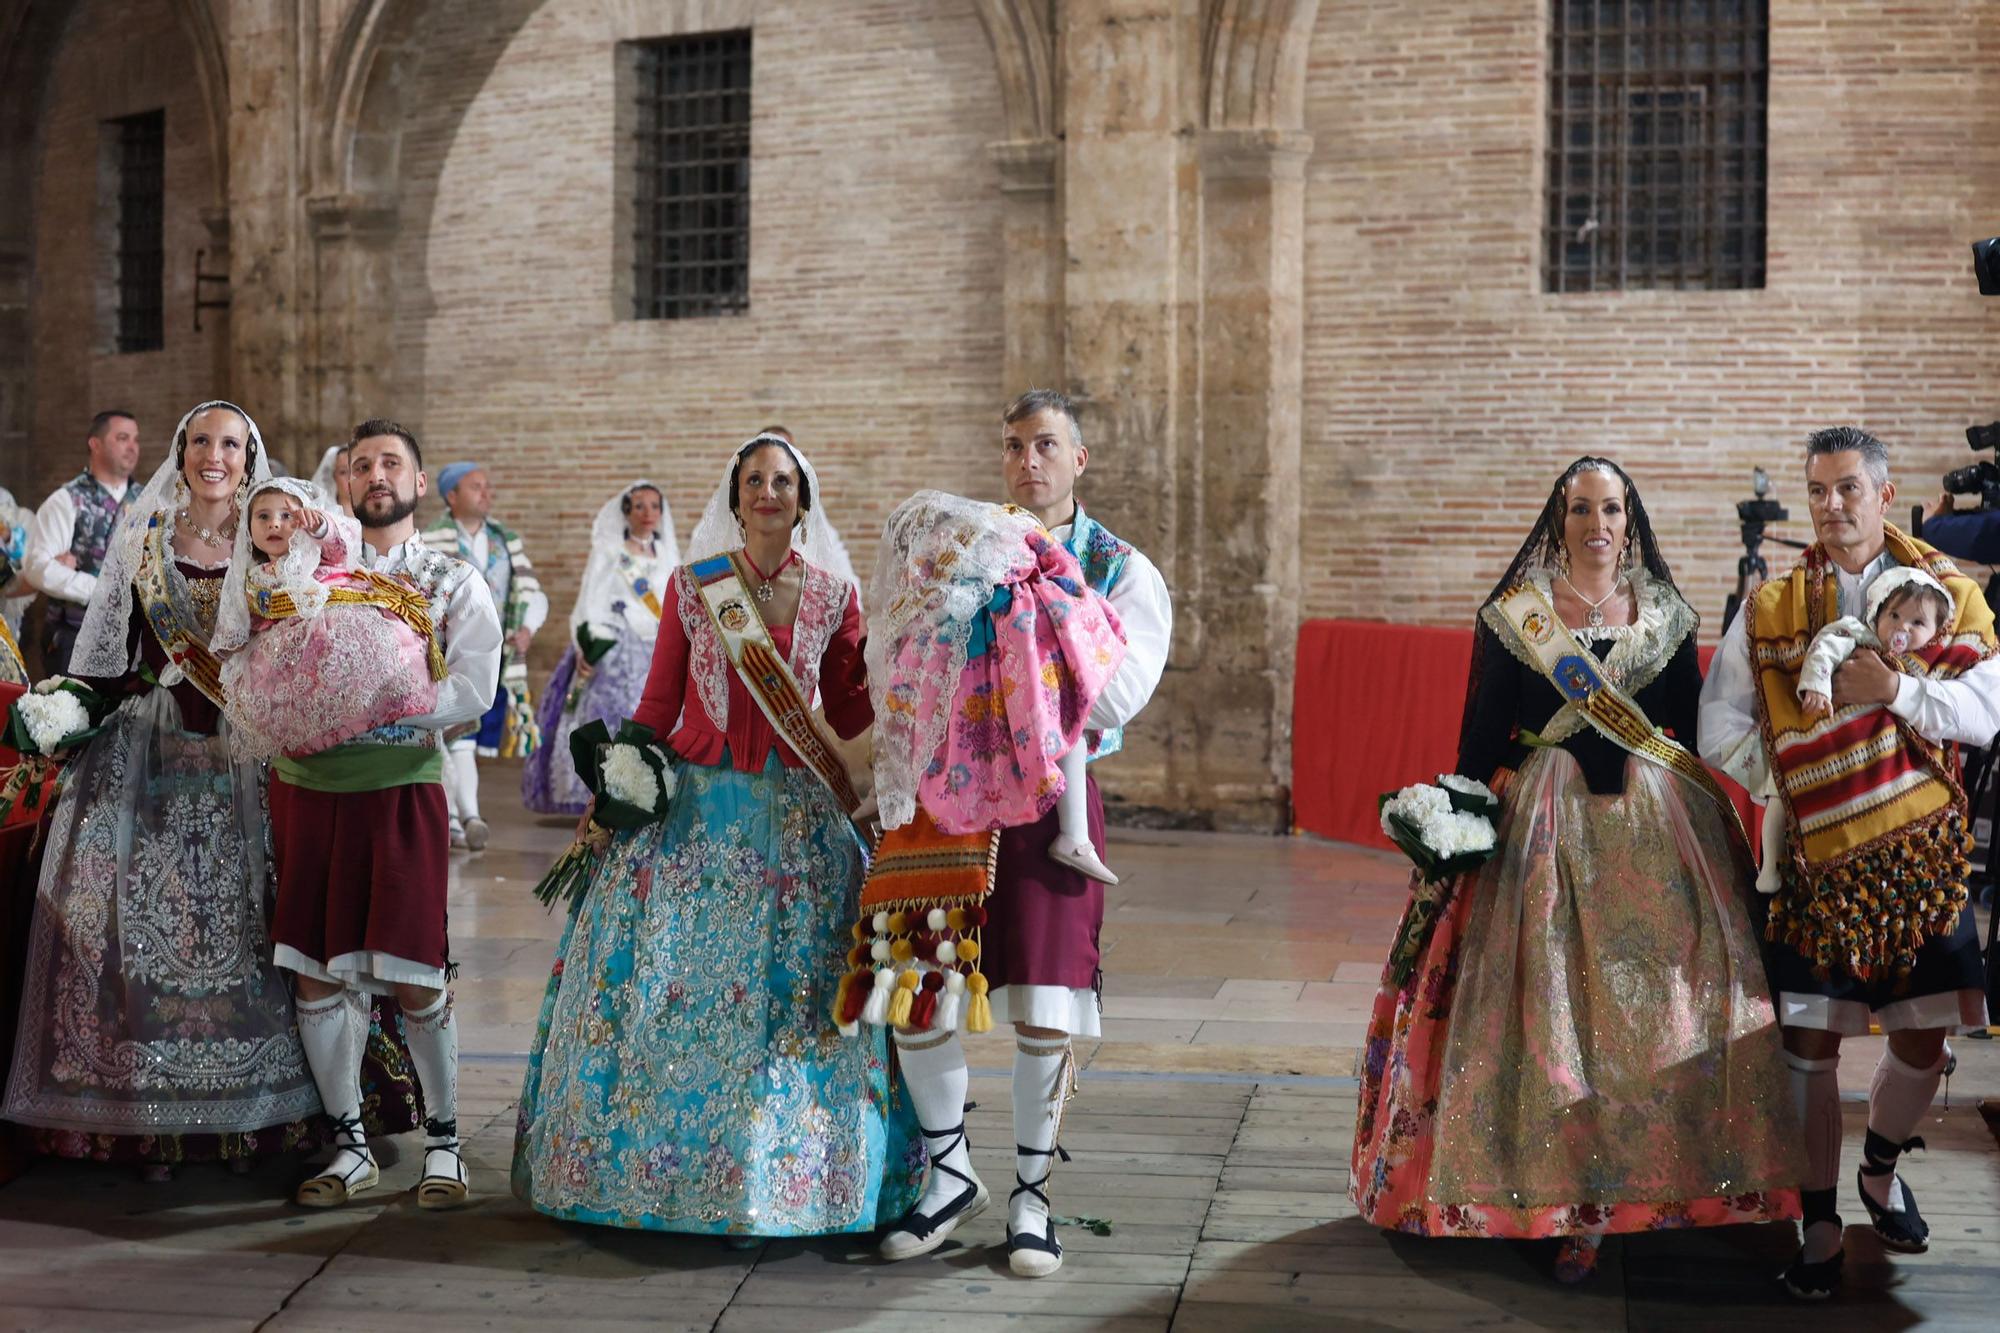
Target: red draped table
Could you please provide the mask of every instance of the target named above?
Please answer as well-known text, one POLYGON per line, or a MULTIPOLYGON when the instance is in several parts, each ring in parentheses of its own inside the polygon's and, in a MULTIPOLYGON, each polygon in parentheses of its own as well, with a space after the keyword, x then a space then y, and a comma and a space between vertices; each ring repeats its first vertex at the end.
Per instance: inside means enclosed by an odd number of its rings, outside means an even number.
MULTIPOLYGON (((1294 822, 1296 829, 1344 842, 1390 849, 1377 818, 1378 795, 1453 770, 1464 707, 1473 638, 1471 630, 1348 620, 1313 620, 1302 623, 1299 637, 1294 705, 1293 764, 1294 822)), ((1724 779, 1750 830, 1756 827, 1747 793, 1724 779)), ((1701 650, 1704 671, 1713 649, 1701 650)))

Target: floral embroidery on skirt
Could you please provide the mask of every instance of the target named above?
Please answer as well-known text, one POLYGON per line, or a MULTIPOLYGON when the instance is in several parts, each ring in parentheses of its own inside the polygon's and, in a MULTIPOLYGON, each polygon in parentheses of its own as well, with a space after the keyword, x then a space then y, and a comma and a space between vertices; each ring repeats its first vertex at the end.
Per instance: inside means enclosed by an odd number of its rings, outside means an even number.
POLYGON ((926 1164, 913 1113, 892 1082, 883 1038, 844 1040, 829 1021, 833 986, 843 969, 862 866, 860 847, 830 795, 810 772, 784 769, 774 752, 761 774, 687 764, 663 825, 617 835, 564 933, 543 1005, 523 1091, 513 1165, 513 1191, 541 1212, 574 1221, 666 1231, 777 1236, 869 1231, 905 1212, 917 1198, 926 1164))
POLYGON ((1743 898, 1750 872, 1713 801, 1656 765, 1632 758, 1623 795, 1592 796, 1567 751, 1546 748, 1531 755, 1506 792, 1499 855, 1453 883, 1423 957, 1400 990, 1385 977, 1366 1036, 1350 1191, 1363 1216, 1378 1226, 1428 1235, 1530 1237, 1725 1224, 1796 1217, 1803 1164, 1773 1012, 1743 898))

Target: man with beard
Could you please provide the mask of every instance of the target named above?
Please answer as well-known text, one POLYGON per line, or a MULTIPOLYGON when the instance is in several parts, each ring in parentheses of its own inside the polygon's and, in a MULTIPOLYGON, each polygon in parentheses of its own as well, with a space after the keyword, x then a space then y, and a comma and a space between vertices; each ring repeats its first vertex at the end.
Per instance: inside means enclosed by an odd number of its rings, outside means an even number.
POLYGON ((140 487, 131 479, 140 455, 137 421, 130 412, 114 408, 94 416, 87 441, 87 469, 46 498, 35 515, 26 544, 22 573, 30 585, 47 595, 47 610, 42 637, 44 674, 62 674, 68 671, 71 652, 113 529, 128 500, 136 498, 140 487))
POLYGON ((395 996, 403 1010, 407 1040, 427 1111, 425 1160, 416 1200, 425 1209, 457 1207, 467 1199, 467 1175, 456 1127, 457 1037, 447 985, 446 897, 449 835, 443 780, 443 731, 479 718, 494 693, 501 654, 501 626, 486 584, 467 563, 427 547, 417 538, 413 515, 426 486, 419 446, 409 430, 378 418, 355 427, 348 486, 364 539, 363 564, 409 583, 426 608, 448 670, 432 713, 373 730, 354 741, 314 755, 273 761, 270 800, 278 876, 275 961, 296 973, 298 1026, 303 1047, 337 1137, 328 1166, 299 1186, 294 1199, 307 1207, 335 1207, 378 1182, 379 1173, 360 1126, 360 1049, 344 1016, 347 990, 395 996))

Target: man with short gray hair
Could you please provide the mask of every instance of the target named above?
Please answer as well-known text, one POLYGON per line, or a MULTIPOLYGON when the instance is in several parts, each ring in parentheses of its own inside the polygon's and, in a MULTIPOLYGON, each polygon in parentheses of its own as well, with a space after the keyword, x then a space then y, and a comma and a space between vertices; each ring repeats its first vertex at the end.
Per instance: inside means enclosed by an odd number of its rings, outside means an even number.
POLYGON ((1884 443, 1856 427, 1816 431, 1807 443, 1805 475, 1816 540, 1789 574, 1760 587, 1725 633, 1702 691, 1698 731, 1701 756, 1753 790, 1773 779, 1786 814, 1785 862, 1765 909, 1766 962, 1804 1132, 1808 1173, 1802 1183, 1803 1246, 1782 1280, 1801 1299, 1824 1299, 1839 1287, 1843 1230, 1835 1206, 1842 1143, 1837 1070, 1842 1039, 1878 1024, 1889 1040, 1872 1084, 1858 1197, 1885 1249, 1909 1253, 1926 1250, 1928 1230, 1896 1166, 1931 1102, 1948 1059, 1947 1034, 1985 1026, 1987 1018, 1979 945, 1966 887, 1970 841, 1965 800, 1947 744, 1988 745, 2000 728, 2000 664, 1990 611, 1980 589, 1940 553, 1884 522, 1896 493, 1884 443), (1871 579, 1899 566, 1920 568, 1946 586, 1954 612, 1931 645, 1893 661, 1876 651, 1856 651, 1833 675, 1831 716, 1807 716, 1797 698, 1799 672, 1813 634, 1837 617, 1861 615, 1871 579))
MULTIPOLYGON (((1072 1036, 1098 1037, 1101 1006, 1099 937, 1104 913, 1103 883, 1051 855, 1060 820, 1053 808, 1040 822, 1006 829, 1001 836, 979 953, 995 1024, 1013 1023, 1018 1036, 1012 1090, 1017 1182, 1008 1199, 1006 1232, 1011 1272, 1041 1278, 1058 1271, 1063 1258, 1047 1194, 1063 1105, 1074 1090, 1072 1036)), ((1002 473, 1012 503, 1033 513, 1078 562, 1087 585, 1116 609, 1126 638, 1126 656, 1092 707, 1084 737, 1092 763, 1122 748, 1122 730, 1149 701, 1163 673, 1172 631, 1172 604, 1165 582, 1150 560, 1087 514, 1074 493, 1090 459, 1071 400, 1054 390, 1030 390, 1002 413, 1002 473)), ((880 1253, 894 1261, 936 1250, 958 1225, 984 1208, 990 1196, 972 1169, 962 1113, 968 1079, 965 1052, 956 1032, 899 1032, 895 1036, 901 1066, 933 1164, 924 1196, 885 1236, 880 1253)), ((1103 846, 1103 810, 1093 779, 1066 798, 1084 800, 1092 844, 1103 846)))

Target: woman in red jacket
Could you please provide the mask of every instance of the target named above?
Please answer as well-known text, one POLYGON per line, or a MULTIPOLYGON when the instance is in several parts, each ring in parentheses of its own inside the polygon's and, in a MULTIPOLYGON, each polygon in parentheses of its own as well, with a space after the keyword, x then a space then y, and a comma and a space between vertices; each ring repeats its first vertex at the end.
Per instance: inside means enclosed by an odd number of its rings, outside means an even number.
POLYGON ((665 594, 659 635, 636 721, 667 741, 675 779, 662 823, 615 835, 559 946, 525 1080, 512 1176, 516 1195, 551 1216, 606 1225, 748 1238, 872 1231, 914 1203, 925 1165, 912 1114, 893 1092, 882 1040, 844 1041, 831 1023, 832 988, 844 971, 863 865, 843 773, 806 716, 816 689, 833 730, 851 740, 871 724, 857 592, 822 563, 832 533, 813 517, 817 478, 794 445, 761 435, 738 449, 665 594))

